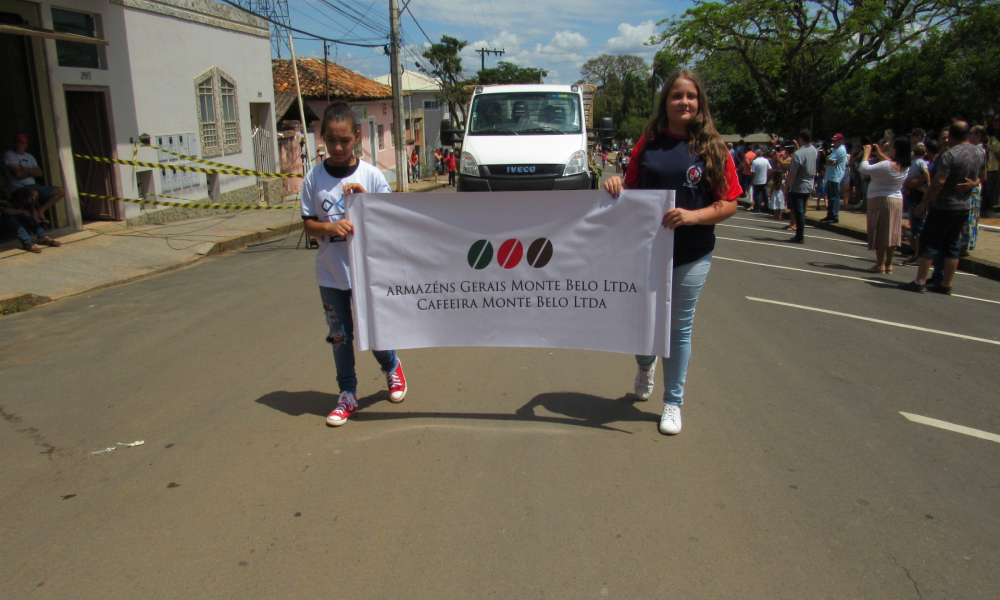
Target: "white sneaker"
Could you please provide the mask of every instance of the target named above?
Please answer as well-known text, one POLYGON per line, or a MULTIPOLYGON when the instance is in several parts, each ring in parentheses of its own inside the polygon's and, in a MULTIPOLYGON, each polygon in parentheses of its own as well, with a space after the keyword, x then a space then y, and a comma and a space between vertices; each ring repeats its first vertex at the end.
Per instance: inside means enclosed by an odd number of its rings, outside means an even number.
POLYGON ((648 371, 639 366, 634 382, 634 387, 635 393, 640 401, 646 401, 652 394, 654 386, 654 377, 656 364, 655 361, 648 371))
POLYGON ((681 430, 682 424, 680 407, 672 404, 665 404, 659 426, 659 430, 662 434, 669 435, 677 435, 681 430))

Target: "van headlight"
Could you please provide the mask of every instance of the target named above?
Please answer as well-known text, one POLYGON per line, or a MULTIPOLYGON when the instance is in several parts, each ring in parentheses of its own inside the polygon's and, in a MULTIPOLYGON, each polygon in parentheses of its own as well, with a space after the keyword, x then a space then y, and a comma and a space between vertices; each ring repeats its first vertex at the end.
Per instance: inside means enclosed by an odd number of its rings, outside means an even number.
POLYGON ((587 168, 587 156, 585 151, 581 150, 576 152, 572 155, 567 163, 562 176, 570 176, 586 172, 587 168))
POLYGON ((479 168, 477 162, 470 152, 462 152, 460 164, 460 173, 463 175, 473 176, 477 177, 480 176, 479 168))

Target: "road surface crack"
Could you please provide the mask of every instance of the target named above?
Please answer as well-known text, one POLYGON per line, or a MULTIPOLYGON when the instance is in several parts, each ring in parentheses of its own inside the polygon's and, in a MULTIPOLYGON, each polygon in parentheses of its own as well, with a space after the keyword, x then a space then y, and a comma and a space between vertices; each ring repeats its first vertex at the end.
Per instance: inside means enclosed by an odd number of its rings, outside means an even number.
POLYGON ((899 563, 893 555, 891 557, 894 563, 903 570, 907 577, 911 582, 919 598, 922 600, 922 594, 920 590, 916 581, 912 577, 908 569, 904 566, 899 563))

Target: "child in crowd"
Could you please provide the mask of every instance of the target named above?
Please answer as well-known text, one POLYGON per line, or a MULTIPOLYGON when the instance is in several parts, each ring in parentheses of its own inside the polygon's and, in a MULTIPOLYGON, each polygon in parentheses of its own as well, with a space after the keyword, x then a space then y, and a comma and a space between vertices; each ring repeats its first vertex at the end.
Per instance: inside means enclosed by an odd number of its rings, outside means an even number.
MULTIPOLYGON (((344 195, 355 193, 391 193, 390 188, 383 174, 374 166, 357 158, 353 149, 362 136, 353 111, 345 104, 333 104, 327 108, 322 121, 321 131, 329 156, 307 174, 303 181, 301 199, 305 233, 320 240, 316 260, 316 274, 329 331, 327 342, 332 345, 340 393, 336 408, 327 416, 326 423, 331 426, 342 426, 358 408, 354 349, 353 345, 354 335, 350 269, 348 259, 347 235, 354 235, 353 224, 345 218, 344 195)), ((372 351, 385 375, 392 403, 403 402, 407 389, 402 367, 394 351, 372 351)))
POLYGON ((785 208, 785 200, 782 188, 784 181, 784 174, 781 170, 775 169, 770 172, 769 191, 769 203, 776 220, 781 220, 783 216, 783 212, 785 208))

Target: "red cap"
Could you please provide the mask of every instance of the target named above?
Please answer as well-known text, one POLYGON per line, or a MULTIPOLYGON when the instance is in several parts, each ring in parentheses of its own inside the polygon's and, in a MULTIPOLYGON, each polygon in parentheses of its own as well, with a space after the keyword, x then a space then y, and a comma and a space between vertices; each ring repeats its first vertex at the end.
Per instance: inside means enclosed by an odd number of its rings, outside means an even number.
POLYGON ((27 135, 22 133, 19 133, 14 136, 14 139, 15 143, 23 143, 27 144, 28 143, 28 139, 27 135))
POLYGON ((844 141, 844 137, 842 134, 838 133, 831 138, 834 141, 844 141))

